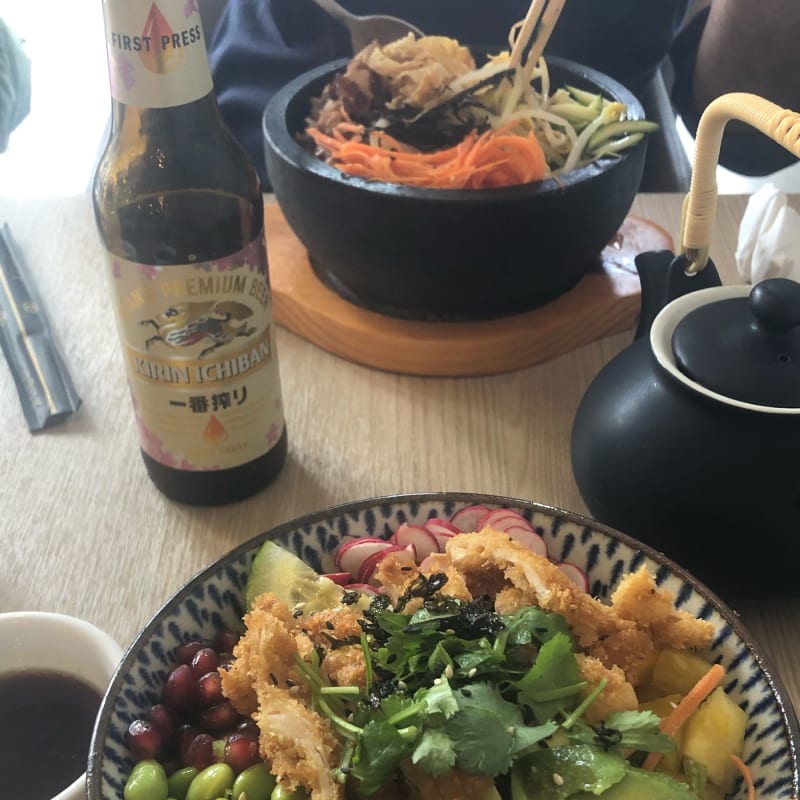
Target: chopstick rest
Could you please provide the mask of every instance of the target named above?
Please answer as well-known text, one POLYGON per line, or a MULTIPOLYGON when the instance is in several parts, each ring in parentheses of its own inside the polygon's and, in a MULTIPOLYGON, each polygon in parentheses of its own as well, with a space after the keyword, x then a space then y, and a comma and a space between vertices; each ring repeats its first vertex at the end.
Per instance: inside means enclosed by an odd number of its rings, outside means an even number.
POLYGON ((54 343, 50 327, 30 277, 24 269, 20 255, 7 224, 0 226, 0 344, 11 369, 18 391, 27 423, 31 431, 38 431, 64 421, 80 407, 81 402, 63 360, 54 343))

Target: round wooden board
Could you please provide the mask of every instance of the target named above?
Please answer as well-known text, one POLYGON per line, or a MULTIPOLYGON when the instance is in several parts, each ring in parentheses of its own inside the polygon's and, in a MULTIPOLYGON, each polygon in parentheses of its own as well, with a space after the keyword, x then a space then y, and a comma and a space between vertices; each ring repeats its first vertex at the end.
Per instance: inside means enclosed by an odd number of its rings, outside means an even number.
POLYGON ((640 309, 640 285, 633 259, 639 252, 674 248, 673 239, 664 229, 646 219, 629 214, 612 243, 605 248, 597 262, 573 289, 551 302, 531 311, 498 319, 472 322, 434 322, 405 320, 375 313, 346 301, 322 283, 313 272, 306 251, 287 224, 277 202, 265 205, 265 225, 276 322, 324 349, 359 364, 394 372, 425 376, 476 376, 503 373, 545 361, 602 337, 633 327, 640 309))

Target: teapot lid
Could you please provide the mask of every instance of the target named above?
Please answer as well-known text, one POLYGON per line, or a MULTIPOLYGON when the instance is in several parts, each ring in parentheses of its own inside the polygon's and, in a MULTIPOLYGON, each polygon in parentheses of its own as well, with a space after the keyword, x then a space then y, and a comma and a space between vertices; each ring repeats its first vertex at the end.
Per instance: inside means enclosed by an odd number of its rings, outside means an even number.
POLYGON ((678 322, 672 336, 672 348, 679 370, 702 386, 723 396, 747 403, 778 408, 800 408, 800 283, 785 278, 772 278, 756 284, 747 296, 718 300, 696 308, 678 322))

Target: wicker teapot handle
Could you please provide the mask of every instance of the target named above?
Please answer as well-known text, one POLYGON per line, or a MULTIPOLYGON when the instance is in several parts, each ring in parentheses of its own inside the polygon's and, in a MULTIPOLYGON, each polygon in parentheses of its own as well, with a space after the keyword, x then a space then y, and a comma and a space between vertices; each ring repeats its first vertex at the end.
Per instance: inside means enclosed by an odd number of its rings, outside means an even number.
POLYGON ((694 161, 689 192, 684 201, 681 228, 681 251, 686 255, 688 263, 686 271, 691 274, 701 271, 706 265, 716 212, 717 196, 716 171, 724 128, 728 121, 735 119, 747 123, 768 136, 800 158, 800 114, 781 107, 757 95, 746 93, 730 93, 718 97, 709 104, 701 116, 697 131, 694 161))

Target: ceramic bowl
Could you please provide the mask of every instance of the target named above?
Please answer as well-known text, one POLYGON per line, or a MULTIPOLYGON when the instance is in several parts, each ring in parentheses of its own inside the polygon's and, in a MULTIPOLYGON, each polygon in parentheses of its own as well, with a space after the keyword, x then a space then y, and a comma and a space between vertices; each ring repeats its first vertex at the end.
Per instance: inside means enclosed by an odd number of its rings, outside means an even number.
MULTIPOLYGON (((312 267, 323 282, 347 300, 385 314, 418 319, 490 318, 528 310, 551 300, 575 285, 619 229, 635 198, 644 166, 646 139, 620 157, 606 158, 553 179, 527 185, 481 190, 438 190, 403 186, 351 177, 315 157, 299 145, 294 136, 304 129, 311 101, 347 62, 340 60, 305 73, 277 92, 265 109, 262 127, 267 168, 273 190, 288 223, 308 251, 312 267)), ((641 104, 627 89, 602 73, 569 61, 550 57, 551 86, 568 83, 625 103, 633 119, 645 116, 641 104)))
MULTIPOLYGON (((344 536, 361 535, 388 537, 402 521, 420 522, 432 517, 447 519, 458 509, 472 504, 512 508, 525 516, 545 539, 551 558, 571 561, 587 572, 592 595, 607 599, 621 576, 645 564, 655 575, 658 584, 674 593, 678 607, 712 622, 717 632, 707 656, 727 668, 726 688, 731 697, 749 714, 744 757, 754 773, 758 797, 774 800, 799 796, 800 784, 797 744, 800 740, 797 720, 778 676, 734 612, 702 584, 663 555, 629 537, 576 514, 527 501, 482 495, 440 493, 386 497, 349 503, 287 522, 237 547, 190 580, 155 615, 130 646, 104 700, 93 739, 88 772, 88 800, 118 800, 134 760, 125 744, 125 731, 132 720, 160 698, 161 685, 172 666, 170 654, 179 643, 194 638, 211 638, 221 627, 241 628, 244 589, 249 568, 260 545, 269 538, 290 549, 319 571, 332 570, 334 552, 344 536)), ((740 785, 733 797, 743 800, 747 794, 740 785)))
MULTIPOLYGON (((123 650, 109 635, 86 621, 58 613, 21 611, 0 614, 0 675, 23 672, 58 672, 78 679, 103 695, 122 657, 123 650)), ((52 800, 84 800, 86 776, 82 774, 56 794, 52 800)))

